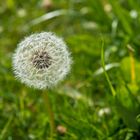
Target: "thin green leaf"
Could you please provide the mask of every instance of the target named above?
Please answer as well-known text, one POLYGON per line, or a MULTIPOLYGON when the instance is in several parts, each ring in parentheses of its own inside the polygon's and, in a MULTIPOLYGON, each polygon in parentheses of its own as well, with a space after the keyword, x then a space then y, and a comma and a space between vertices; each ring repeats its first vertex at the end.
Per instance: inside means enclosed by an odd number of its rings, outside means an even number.
POLYGON ((104 42, 102 42, 102 46, 101 55, 101 60, 103 69, 106 79, 108 83, 113 96, 117 95, 116 94, 116 92, 112 85, 108 75, 105 68, 104 55, 104 42))

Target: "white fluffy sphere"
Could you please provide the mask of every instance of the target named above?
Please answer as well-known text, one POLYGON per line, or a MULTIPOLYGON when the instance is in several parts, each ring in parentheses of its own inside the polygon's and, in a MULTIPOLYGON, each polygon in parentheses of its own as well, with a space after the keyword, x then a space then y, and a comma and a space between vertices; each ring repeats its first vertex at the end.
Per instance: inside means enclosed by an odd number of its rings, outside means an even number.
POLYGON ((53 33, 49 32, 41 32, 43 33, 39 33, 33 34, 26 38, 18 44, 18 46, 13 56, 13 66, 14 72, 16 77, 21 80, 21 82, 31 87, 38 88, 36 89, 41 89, 50 88, 54 86, 61 80, 65 77, 70 70, 70 67, 72 62, 70 54, 66 45, 62 39, 54 35, 53 33))

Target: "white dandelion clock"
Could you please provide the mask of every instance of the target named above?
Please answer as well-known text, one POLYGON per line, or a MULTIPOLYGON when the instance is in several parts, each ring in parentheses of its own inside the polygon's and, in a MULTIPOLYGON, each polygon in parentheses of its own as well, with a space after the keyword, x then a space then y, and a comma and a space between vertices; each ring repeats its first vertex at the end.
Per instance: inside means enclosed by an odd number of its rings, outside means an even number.
POLYGON ((70 54, 66 45, 63 40, 52 33, 48 32, 44 32, 40 33, 37 33, 29 36, 19 43, 17 48, 13 56, 13 66, 14 72, 16 77, 21 80, 21 82, 31 87, 38 88, 36 89, 41 89, 50 88, 54 86, 65 77, 70 70, 70 67, 72 62, 70 54))

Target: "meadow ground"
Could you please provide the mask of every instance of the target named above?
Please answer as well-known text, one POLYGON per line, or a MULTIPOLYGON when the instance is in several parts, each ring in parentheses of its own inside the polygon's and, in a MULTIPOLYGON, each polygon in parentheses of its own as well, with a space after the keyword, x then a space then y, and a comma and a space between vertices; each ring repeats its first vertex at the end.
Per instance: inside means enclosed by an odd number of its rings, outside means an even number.
POLYGON ((68 46, 73 58, 73 63, 71 72, 63 82, 53 89, 44 91, 48 93, 55 118, 55 123, 58 129, 61 125, 65 130, 64 134, 58 130, 54 135, 54 139, 59 140, 136 140, 140 139, 140 0, 51 0, 22 0, 0 0, 0 140, 50 140, 50 129, 48 113, 46 109, 46 102, 43 101, 42 91, 29 88, 15 79, 12 69, 12 55, 18 44, 24 37, 36 32, 49 31, 54 32, 59 36, 63 37, 68 46), (104 42, 104 57, 101 61, 101 47, 104 42), (105 64, 106 74, 102 68, 103 61, 105 64))

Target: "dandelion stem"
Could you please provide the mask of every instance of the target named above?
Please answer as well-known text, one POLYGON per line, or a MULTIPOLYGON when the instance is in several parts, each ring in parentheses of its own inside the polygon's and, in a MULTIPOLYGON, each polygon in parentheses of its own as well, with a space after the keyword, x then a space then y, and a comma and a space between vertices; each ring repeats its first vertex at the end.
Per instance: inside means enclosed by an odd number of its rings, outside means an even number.
POLYGON ((51 140, 53 140, 53 138, 55 131, 55 125, 54 118, 54 114, 51 107, 48 95, 48 93, 44 92, 43 93, 43 99, 46 105, 46 108, 48 112, 49 117, 50 121, 49 119, 50 123, 50 136, 51 140))

